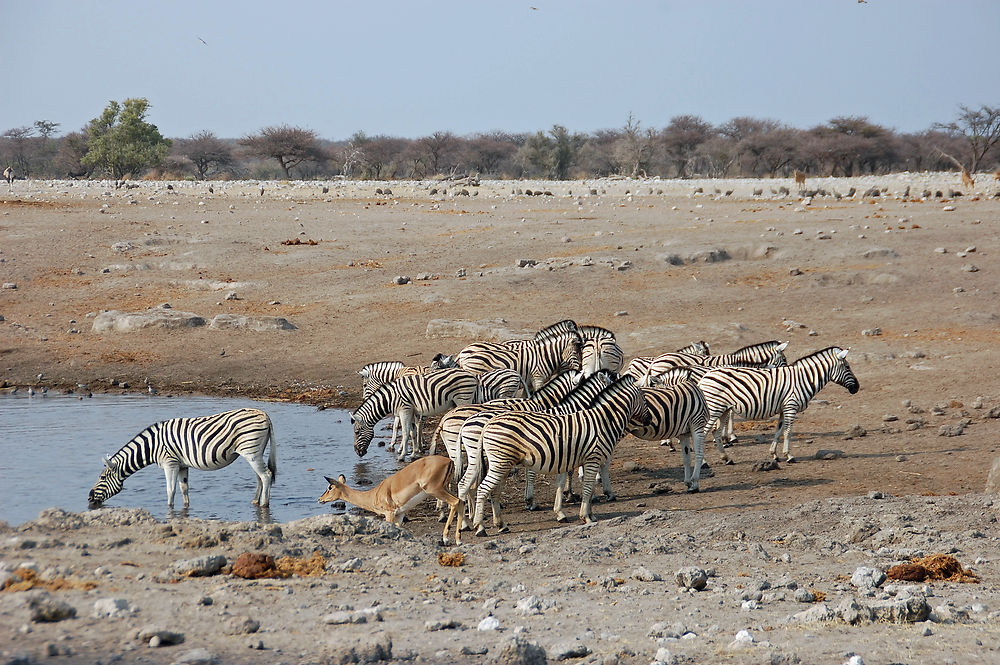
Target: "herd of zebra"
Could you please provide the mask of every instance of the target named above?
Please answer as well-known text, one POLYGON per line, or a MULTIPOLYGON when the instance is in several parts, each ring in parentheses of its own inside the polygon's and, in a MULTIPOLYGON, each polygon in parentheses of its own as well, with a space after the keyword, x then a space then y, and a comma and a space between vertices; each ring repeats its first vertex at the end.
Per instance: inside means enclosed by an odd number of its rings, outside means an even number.
POLYGON ((776 460, 779 436, 784 438, 783 455, 791 463, 790 434, 796 416, 822 387, 833 380, 854 395, 860 386, 847 361, 847 350, 832 346, 788 363, 784 353, 788 342, 769 341, 748 346, 728 354, 710 355, 707 343, 701 341, 674 352, 634 358, 628 363, 612 331, 596 326, 579 326, 569 319, 540 330, 530 339, 498 343, 476 342, 452 356, 437 354, 428 367, 406 367, 402 362, 377 362, 362 367, 363 402, 352 414, 355 453, 364 457, 373 438, 375 425, 387 416, 395 417, 390 449, 394 448, 397 424, 400 432, 399 459, 420 450, 419 418, 442 415, 429 445, 433 455, 439 441, 454 465, 459 500, 472 508, 472 527, 482 536, 485 504, 490 501, 495 526, 503 533, 508 527, 501 515, 496 492, 515 467, 526 468, 525 501, 534 510, 534 474, 558 474, 554 512, 562 522, 563 487, 579 467, 583 483, 580 519, 592 522, 591 503, 598 474, 606 495, 612 496, 608 470, 614 447, 624 435, 667 442, 685 435, 682 449, 685 481, 688 492, 698 492, 706 436, 718 425, 715 442, 724 463, 733 463, 724 448, 734 442, 733 415, 755 420, 779 417, 770 452, 776 460))
MULTIPOLYGON (((429 446, 433 456, 439 441, 451 461, 460 504, 473 509, 471 526, 482 536, 485 504, 490 501, 494 523, 501 532, 509 530, 499 510, 498 490, 515 467, 526 468, 526 507, 537 510, 533 485, 537 473, 558 475, 554 510, 559 521, 567 519, 562 510, 564 489, 577 469, 582 472, 581 520, 593 521, 591 505, 598 474, 605 494, 613 499, 608 470, 615 446, 626 434, 666 443, 683 436, 684 481, 689 492, 698 492, 706 436, 718 425, 714 439, 723 461, 733 463, 724 448, 734 442, 733 415, 755 420, 779 417, 770 452, 776 460, 779 436, 784 436, 783 455, 791 463, 790 438, 792 423, 816 393, 832 380, 854 394, 860 386, 846 360, 847 350, 832 346, 788 363, 784 354, 788 342, 771 341, 747 346, 729 354, 711 355, 707 343, 699 342, 674 352, 634 358, 628 363, 611 330, 564 320, 539 331, 531 339, 469 345, 453 356, 438 354, 428 367, 406 367, 400 362, 377 362, 362 367, 363 401, 351 416, 356 454, 366 455, 377 423, 390 415, 395 419, 390 449, 395 445, 397 422, 400 434, 399 459, 422 452, 418 422, 425 416, 442 415, 429 446)), ((266 507, 277 471, 276 444, 270 418, 260 409, 239 409, 209 416, 170 419, 149 426, 105 460, 105 467, 89 495, 89 506, 94 509, 122 490, 124 480, 146 465, 157 464, 165 472, 168 506, 172 506, 177 482, 188 507, 188 469, 217 470, 243 456, 258 475, 254 503, 266 507)))

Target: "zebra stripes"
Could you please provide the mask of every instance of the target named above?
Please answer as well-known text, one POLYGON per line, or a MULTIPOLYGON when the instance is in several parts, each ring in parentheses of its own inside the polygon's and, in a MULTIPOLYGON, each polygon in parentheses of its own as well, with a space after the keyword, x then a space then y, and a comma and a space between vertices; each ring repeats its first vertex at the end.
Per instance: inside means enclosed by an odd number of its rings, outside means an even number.
MULTIPOLYGON (((354 449, 360 458, 366 454, 374 435, 374 427, 377 422, 392 413, 400 418, 403 438, 398 459, 403 460, 406 454, 406 444, 411 435, 414 417, 440 414, 455 406, 471 403, 475 397, 479 384, 476 376, 460 369, 441 369, 422 374, 405 375, 381 386, 362 402, 351 418, 354 429, 354 449)), ((416 455, 415 440, 411 447, 416 455)))
POLYGON ((684 366, 697 366, 718 367, 734 365, 742 365, 787 364, 783 352, 789 342, 771 341, 746 346, 732 353, 709 356, 678 352, 662 354, 653 358, 641 357, 633 360, 626 372, 634 376, 644 385, 648 385, 648 377, 655 376, 675 367, 684 366))
POLYGON ((708 418, 707 405, 703 394, 696 384, 690 381, 682 381, 671 385, 651 388, 641 388, 649 411, 650 421, 647 425, 629 422, 627 430, 630 434, 644 440, 668 440, 688 433, 691 439, 683 444, 684 480, 689 492, 697 492, 699 488, 700 471, 704 458, 704 433, 708 418), (692 470, 690 455, 692 448, 695 453, 695 462, 692 470))
MULTIPOLYGON (((404 375, 424 374, 436 367, 433 362, 430 369, 420 366, 405 366, 401 361, 380 361, 366 365, 357 373, 363 378, 362 397, 367 398, 382 385, 404 375)), ((389 451, 395 449, 400 419, 394 416, 392 425, 391 436, 388 446, 389 451)), ((423 422, 421 417, 414 420, 414 430, 411 434, 419 446, 420 442, 423 422)), ((436 361, 441 354, 435 357, 436 361)))
MULTIPOLYGON (((485 501, 490 498, 514 466, 519 465, 546 474, 566 473, 580 466, 584 466, 584 486, 580 517, 592 522, 591 503, 596 476, 600 467, 611 455, 629 420, 634 418, 641 422, 649 421, 649 413, 641 392, 632 377, 623 377, 600 394, 593 407, 565 415, 520 412, 501 415, 491 419, 482 431, 482 452, 490 468, 478 489, 474 522, 478 533, 485 533, 482 523, 485 501)), ((499 513, 499 506, 494 502, 494 518, 504 531, 506 526, 499 513)), ((557 492, 555 511, 561 516, 562 495, 557 492)))
MULTIPOLYGON (((775 460, 779 435, 783 433, 784 441, 783 453, 789 463, 795 460, 789 453, 790 433, 797 413, 805 410, 810 400, 830 381, 845 387, 852 395, 859 391, 859 383, 846 360, 848 350, 837 347, 829 347, 797 360, 789 366, 768 368, 728 367, 711 370, 697 383, 705 397, 708 410, 708 421, 705 432, 729 409, 749 420, 779 417, 770 452, 775 460)), ((717 433, 715 440, 724 462, 732 463, 724 451, 722 437, 717 433)))
POLYGON ((179 479, 185 508, 189 506, 188 469, 215 470, 228 466, 238 457, 246 459, 257 475, 257 487, 253 503, 262 506, 269 505, 270 489, 277 472, 276 444, 270 419, 262 410, 244 408, 207 416, 188 418, 175 418, 156 423, 141 431, 118 451, 105 460, 105 468, 88 495, 89 508, 99 508, 106 500, 120 492, 126 479, 137 471, 151 464, 158 464, 165 472, 168 507, 172 507, 177 483, 179 479), (270 440, 270 452, 266 464, 262 453, 270 440))
POLYGON ((494 369, 506 368, 518 371, 530 389, 536 390, 552 377, 566 371, 578 372, 581 368, 581 352, 582 340, 574 322, 568 319, 540 331, 530 340, 513 340, 502 344, 483 342, 471 344, 460 351, 455 357, 455 361, 461 368, 476 374, 481 374, 494 369))
POLYGON ((479 375, 478 379, 479 385, 475 401, 481 403, 497 399, 505 399, 514 397, 524 385, 521 375, 513 369, 502 368, 479 375))
POLYGON ((612 331, 596 326, 581 326, 580 333, 583 341, 581 362, 584 376, 589 376, 602 369, 617 373, 621 371, 624 365, 624 353, 616 341, 612 331))

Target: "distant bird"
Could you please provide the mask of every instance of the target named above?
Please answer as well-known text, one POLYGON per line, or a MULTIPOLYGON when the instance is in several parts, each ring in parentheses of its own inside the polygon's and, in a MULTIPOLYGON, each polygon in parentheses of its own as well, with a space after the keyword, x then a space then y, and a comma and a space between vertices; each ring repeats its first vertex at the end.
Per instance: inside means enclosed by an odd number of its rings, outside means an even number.
POLYGON ((200 36, 196 37, 205 45, 207 46, 207 42, 202 38, 200 36))
POLYGON ((147 387, 147 390, 150 395, 154 395, 158 394, 157 390, 155 389, 151 386, 151 385, 147 387))
POLYGON ((533 6, 529 6, 529 9, 537 11, 538 9, 537 7, 533 6))
POLYGON ((214 193, 214 187, 210 185, 208 189, 209 193, 214 193))
POLYGON ((260 196, 263 196, 264 194, 264 186, 260 187, 260 196))
POLYGON ((29 396, 33 396, 35 393, 35 391, 33 387, 29 386, 28 389, 28 394, 29 396))

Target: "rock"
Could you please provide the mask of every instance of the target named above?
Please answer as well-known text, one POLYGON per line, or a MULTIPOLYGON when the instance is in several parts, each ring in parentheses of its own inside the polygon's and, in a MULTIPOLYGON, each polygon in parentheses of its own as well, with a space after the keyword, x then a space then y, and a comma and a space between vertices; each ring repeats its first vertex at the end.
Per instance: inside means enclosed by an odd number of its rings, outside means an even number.
POLYGON ((338 611, 326 615, 323 619, 324 623, 333 625, 352 624, 359 624, 379 622, 383 621, 380 607, 372 607, 359 610, 338 611))
POLYGON ((393 279, 393 283, 397 285, 404 285, 410 283, 411 281, 410 277, 406 276, 397 276, 393 279))
POLYGON ((454 619, 450 620, 438 620, 426 621, 424 626, 426 631, 432 632, 437 631, 462 628, 462 625, 460 621, 454 619))
POLYGON ((537 263, 537 261, 533 259, 519 259, 515 265, 520 268, 535 266, 537 263))
POLYGON ((943 436, 952 437, 959 436, 963 433, 966 426, 972 422, 968 419, 963 419, 957 423, 950 425, 940 425, 938 435, 943 436))
POLYGON ((872 613, 872 620, 877 622, 894 623, 907 623, 923 621, 929 617, 930 609, 925 598, 921 596, 912 596, 907 598, 883 601, 872 603, 869 607, 872 613))
POLYGON ((333 665, 348 665, 383 662, 392 660, 392 638, 382 632, 373 636, 367 636, 345 645, 342 638, 334 638, 335 642, 331 645, 331 649, 325 662, 329 662, 333 665))
POLYGON ((807 623, 832 621, 837 615, 824 603, 820 603, 809 609, 796 613, 790 617, 790 621, 797 623, 807 623))
POLYGON ((968 611, 954 607, 946 603, 942 603, 934 607, 928 615, 928 619, 933 622, 941 624, 964 623, 970 620, 968 611))
POLYGON ((497 631, 500 627, 500 621, 496 617, 489 615, 480 621, 477 627, 477 631, 497 631))
POLYGON ((747 648, 753 646, 754 642, 753 636, 746 630, 740 630, 735 636, 733 641, 729 643, 728 648, 731 650, 747 648))
POLYGON ((799 588, 794 591, 793 598, 794 602, 809 603, 815 602, 816 598, 815 594, 811 591, 805 588, 799 588))
POLYGON ((860 438, 866 436, 867 432, 864 427, 859 424, 855 424, 846 432, 844 437, 846 441, 855 438, 860 438))
POLYGON ((263 332, 277 330, 296 330, 296 326, 283 317, 261 316, 250 316, 231 314, 219 314, 212 318, 208 325, 211 330, 246 330, 254 332, 263 332))
POLYGON ((160 626, 152 625, 147 625, 140 629, 136 634, 138 641, 145 643, 150 643, 156 641, 155 646, 160 646, 178 644, 183 643, 186 636, 182 633, 166 629, 160 626))
POLYGON ((233 301, 238 300, 240 299, 236 291, 230 291, 225 295, 225 300, 229 301, 233 301))
POLYGON ((662 577, 658 574, 644 567, 640 567, 632 572, 631 577, 634 579, 641 581, 653 582, 662 581, 662 577))
POLYGON ((705 588, 707 584, 707 573, 702 569, 695 567, 686 567, 676 571, 675 578, 680 587, 690 589, 701 590, 705 588))
POLYGON ((832 460, 839 459, 844 457, 844 452, 840 450, 828 449, 819 449, 814 455, 814 459, 821 460, 832 460))
POLYGON ((439 319, 433 319, 428 322, 425 334, 428 339, 450 338, 471 339, 486 341, 501 342, 512 339, 522 339, 530 337, 530 332, 518 331, 508 328, 508 323, 504 318, 488 320, 474 321, 439 319))
POLYGON ((96 618, 120 618, 129 616, 137 611, 131 607, 126 599, 118 598, 103 598, 96 601, 93 606, 92 615, 96 618))
POLYGON ((31 622, 44 623, 58 622, 67 619, 76 617, 77 613, 76 608, 61 600, 55 599, 43 592, 28 598, 27 605, 31 622))
POLYGON ((548 661, 545 649, 533 642, 528 641, 522 635, 517 635, 508 642, 502 646, 496 655, 490 662, 496 665, 545 665, 548 661))
POLYGON ((515 606, 522 616, 529 616, 543 613, 542 612, 542 605, 540 600, 536 596, 533 595, 519 599, 515 606))
POLYGON ((217 662, 215 658, 207 649, 202 648, 198 648, 185 652, 170 665, 213 665, 217 662))
POLYGON ((862 336, 881 336, 882 332, 880 328, 876 327, 876 328, 862 330, 862 336))
POLYGON ((127 313, 115 310, 100 313, 95 317, 92 329, 94 333, 115 332, 133 332, 148 328, 169 329, 167 330, 201 327, 207 324, 206 319, 194 313, 172 310, 152 309, 144 312, 127 313))
POLYGON ((224 630, 225 634, 230 635, 239 635, 256 633, 260 627, 260 622, 247 615, 242 617, 233 617, 227 621, 224 630))
POLYGON ((182 560, 173 564, 170 570, 179 575, 189 577, 199 577, 215 575, 226 565, 227 561, 226 557, 221 555, 208 555, 192 559, 182 560))
POLYGON ((756 462, 751 465, 751 470, 758 472, 766 472, 774 470, 779 470, 780 467, 775 459, 768 459, 767 460, 756 462))
POLYGON ((967 272, 973 273, 979 271, 979 269, 976 265, 972 264, 966 264, 961 267, 962 271, 967 272))
POLYGON ((583 644, 578 642, 562 642, 550 648, 548 654, 554 660, 558 661, 567 660, 573 658, 581 658, 588 655, 592 652, 590 648, 583 644))
POLYGON ((18 288, 16 283, 12 282, 6 282, 2 284, 2 288, 6 290, 15 290, 18 288))
POLYGON ((859 588, 875 588, 881 586, 886 578, 886 573, 879 568, 863 567, 858 567, 852 575, 851 580, 852 585, 859 588))
POLYGON ((997 457, 994 461, 986 481, 985 493, 990 494, 1000 494, 1000 457, 997 457))

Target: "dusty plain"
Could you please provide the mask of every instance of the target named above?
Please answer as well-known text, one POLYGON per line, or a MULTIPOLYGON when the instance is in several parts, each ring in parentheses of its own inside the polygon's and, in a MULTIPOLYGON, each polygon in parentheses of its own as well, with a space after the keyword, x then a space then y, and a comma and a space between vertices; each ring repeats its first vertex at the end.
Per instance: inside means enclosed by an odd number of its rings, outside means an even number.
POLYGON ((1000 408, 999 186, 981 175, 975 193, 953 198, 955 174, 898 174, 880 177, 808 180, 807 188, 828 191, 810 198, 770 193, 790 180, 665 181, 301 183, 138 183, 20 181, 0 194, 0 375, 4 390, 118 391, 154 385, 161 394, 189 392, 282 399, 353 408, 360 400, 356 370, 369 361, 397 359, 417 365, 499 330, 524 334, 565 317, 612 329, 628 357, 670 351, 700 339, 718 353, 768 339, 788 340, 790 360, 831 345, 845 347, 862 389, 853 397, 838 386, 827 386, 794 426, 796 463, 761 472, 773 423, 745 423, 726 467, 711 446, 705 455, 713 470, 697 494, 684 494, 679 452, 628 437, 619 444, 611 468, 617 501, 596 504, 597 525, 557 524, 549 511, 524 512, 516 478, 504 496, 512 533, 479 540, 468 533, 461 548, 438 549, 439 526, 428 504, 402 531, 357 515, 327 515, 282 525, 209 522, 176 517, 166 524, 120 506, 76 516, 55 511, 0 532, 1 576, 31 561, 41 576, 96 583, 96 588, 47 592, 77 608, 77 617, 50 623, 30 620, 32 591, 0 593, 0 662, 360 662, 375 660, 437 663, 532 662, 528 641, 544 649, 550 662, 843 663, 856 653, 867 663, 994 663, 1000 660, 1000 553, 994 495, 984 493, 996 453, 1000 408), (188 579, 164 573, 177 561, 217 554, 232 560, 247 551, 328 559, 323 576, 249 581, 222 574, 188 579), (951 553, 982 579, 977 585, 935 581, 910 589, 856 587, 849 579, 860 565, 885 569, 918 554, 951 553), (94 331, 101 312, 164 310, 250 325, 94 331), (932 615, 917 621, 867 621, 869 604, 924 597, 932 615), (706 590, 685 592, 673 577, 685 565, 710 570, 706 590), (183 644, 151 648, 142 629, 153 624, 184 634, 183 644), (93 605, 101 598, 124 598, 137 612, 95 619, 93 605), (806 621, 789 617, 826 603, 834 620, 806 621), (374 605, 369 623, 332 623, 374 605), (439 551, 464 553, 460 567, 440 566, 439 551), (799 588, 818 591, 825 601, 796 602, 799 588), (282 316, 294 329, 251 329, 282 316), (477 630, 491 614, 499 630, 477 630))

